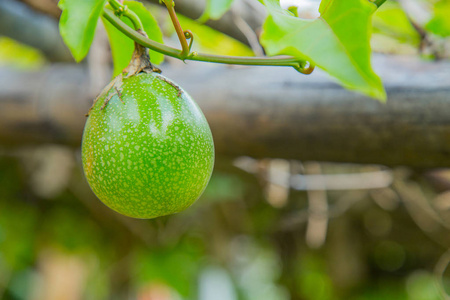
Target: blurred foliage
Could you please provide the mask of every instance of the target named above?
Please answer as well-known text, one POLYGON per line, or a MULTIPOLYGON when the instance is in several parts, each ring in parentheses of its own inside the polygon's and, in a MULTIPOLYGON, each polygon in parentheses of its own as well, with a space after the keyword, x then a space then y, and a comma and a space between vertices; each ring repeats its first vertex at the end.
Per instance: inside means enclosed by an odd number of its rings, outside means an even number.
POLYGON ((426 29, 430 31, 435 34, 439 35, 443 37, 450 36, 450 20, 449 16, 450 12, 450 0, 438 0, 434 5, 433 16, 431 20, 426 24, 426 29))
MULTIPOLYGON (((319 249, 311 248, 305 239, 309 219, 283 226, 285 220, 301 215, 308 207, 308 192, 291 190, 286 203, 279 207, 272 206, 265 191, 267 186, 262 173, 250 174, 227 163, 219 162, 210 184, 201 199, 185 212, 153 220, 137 220, 120 216, 106 207, 91 193, 78 164, 60 163, 70 169, 71 174, 58 193, 49 198, 41 198, 29 181, 40 169, 27 167, 31 153, 4 152, 0 159, 0 297, 5 300, 34 299, 62 299, 58 296, 71 290, 74 299, 119 299, 208 300, 212 299, 229 300, 298 300, 303 299, 326 300, 368 300, 375 299, 436 300, 441 299, 432 270, 440 256, 450 244, 447 229, 437 228, 432 232, 424 232, 418 227, 408 209, 407 200, 398 200, 386 191, 327 192, 329 205, 340 205, 349 195, 358 199, 348 209, 329 219, 325 243, 319 249), (435 236, 446 237, 437 242, 435 236)), ((420 182, 421 189, 433 198, 439 193, 420 175, 415 178, 408 174, 408 181, 420 182)), ((334 164, 323 166, 323 172, 331 174, 357 168, 334 164)), ((401 196, 403 191, 394 185, 392 192, 401 196)), ((59 176, 56 168, 52 174, 59 176)), ((75 154, 68 159, 77 159, 75 154)))
POLYGON ((400 51, 414 53, 414 50, 419 48, 420 42, 420 36, 409 20, 407 15, 401 7, 398 2, 387 1, 377 10, 373 17, 372 23, 373 24, 372 47, 380 51, 387 50, 390 52, 400 51))
POLYGON ((7 67, 14 67, 20 69, 36 69, 41 68, 45 64, 46 60, 42 53, 35 49, 31 47, 27 46, 7 37, 0 36, 0 67, 6 66, 7 67))
POLYGON ((199 19, 199 21, 204 22, 205 22, 209 19, 219 20, 221 17, 225 12, 229 10, 232 4, 233 0, 207 0, 205 9, 202 15, 199 19))

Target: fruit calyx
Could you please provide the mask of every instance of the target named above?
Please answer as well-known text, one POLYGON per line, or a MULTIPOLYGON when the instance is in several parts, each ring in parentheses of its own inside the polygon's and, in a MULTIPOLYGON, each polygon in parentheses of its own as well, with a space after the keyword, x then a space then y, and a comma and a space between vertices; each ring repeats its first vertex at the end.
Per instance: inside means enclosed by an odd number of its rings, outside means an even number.
MULTIPOLYGON (((126 74, 126 78, 137 74, 143 72, 149 73, 154 72, 161 73, 161 70, 155 67, 151 64, 150 59, 149 53, 147 48, 135 42, 135 48, 130 62, 128 66, 123 70, 122 74, 126 74)), ((146 33, 142 30, 139 29, 136 31, 145 37, 148 37, 146 33)))

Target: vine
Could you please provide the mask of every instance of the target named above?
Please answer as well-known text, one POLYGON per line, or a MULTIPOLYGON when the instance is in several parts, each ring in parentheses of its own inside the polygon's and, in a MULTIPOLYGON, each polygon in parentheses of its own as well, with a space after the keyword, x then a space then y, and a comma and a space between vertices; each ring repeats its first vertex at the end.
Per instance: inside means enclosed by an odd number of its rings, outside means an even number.
POLYGON ((116 0, 109 0, 108 2, 114 10, 114 13, 118 16, 124 16, 128 18, 133 24, 135 30, 143 30, 143 25, 139 17, 131 10, 129 10, 127 6, 123 4, 116 0))
POLYGON ((289 66, 294 68, 302 74, 311 74, 315 67, 306 61, 300 61, 296 58, 288 56, 268 57, 255 57, 233 56, 227 56, 207 54, 190 51, 192 45, 193 35, 189 30, 185 31, 182 29, 174 9, 174 2, 171 0, 163 0, 168 9, 170 17, 181 44, 182 50, 177 49, 151 40, 139 34, 136 30, 143 28, 142 23, 139 19, 139 17, 126 7, 115 0, 108 1, 115 12, 105 7, 103 11, 103 17, 124 34, 136 42, 143 46, 171 57, 177 58, 184 61, 187 60, 208 62, 228 64, 245 65, 276 66, 289 66), (135 31, 118 18, 122 15, 126 17, 134 24, 135 31), (191 39, 191 43, 187 44, 187 39, 191 39))

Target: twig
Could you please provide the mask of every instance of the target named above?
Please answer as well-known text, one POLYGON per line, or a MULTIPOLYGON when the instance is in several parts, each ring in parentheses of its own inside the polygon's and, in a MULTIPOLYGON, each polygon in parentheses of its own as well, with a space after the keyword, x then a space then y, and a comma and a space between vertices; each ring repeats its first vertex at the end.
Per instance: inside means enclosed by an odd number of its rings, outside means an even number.
POLYGON ((264 55, 264 52, 259 42, 257 35, 244 19, 237 13, 235 11, 231 10, 233 20, 238 28, 244 35, 246 37, 249 44, 254 53, 258 56, 260 56, 264 55))

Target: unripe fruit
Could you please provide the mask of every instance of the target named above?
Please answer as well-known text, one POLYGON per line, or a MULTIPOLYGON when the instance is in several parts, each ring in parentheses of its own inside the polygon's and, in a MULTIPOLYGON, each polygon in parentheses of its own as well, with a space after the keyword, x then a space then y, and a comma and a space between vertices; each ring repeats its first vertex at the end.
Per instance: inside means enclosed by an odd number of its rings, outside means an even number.
POLYGON ((136 218, 152 218, 182 211, 196 201, 205 189, 212 172, 214 161, 214 149, 212 135, 206 119, 199 108, 189 95, 174 83, 161 75, 153 72, 147 73, 142 72, 132 76, 118 79, 102 92, 92 108, 84 130, 82 145, 82 158, 84 170, 87 180, 93 191, 102 202, 112 209, 124 215, 136 218))

